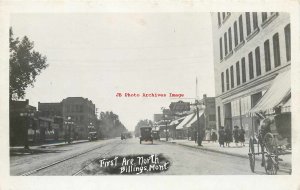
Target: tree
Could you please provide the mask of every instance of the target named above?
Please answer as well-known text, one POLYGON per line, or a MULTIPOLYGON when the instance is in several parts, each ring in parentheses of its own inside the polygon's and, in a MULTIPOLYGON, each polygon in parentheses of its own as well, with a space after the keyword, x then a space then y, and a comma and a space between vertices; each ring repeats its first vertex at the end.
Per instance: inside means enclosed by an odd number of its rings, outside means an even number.
POLYGON ((135 136, 140 136, 140 128, 143 127, 147 126, 148 127, 153 127, 153 122, 150 120, 146 119, 144 120, 140 120, 135 127, 135 136))
POLYGON ((20 41, 19 38, 14 38, 12 28, 10 28, 10 34, 9 38, 10 46, 9 72, 10 76, 10 81, 9 90, 10 100, 14 100, 24 98, 25 94, 25 91, 28 86, 32 86, 36 80, 36 76, 40 74, 42 70, 48 67, 47 60, 46 56, 44 56, 38 52, 34 50, 34 42, 29 40, 28 36, 24 36, 20 41))

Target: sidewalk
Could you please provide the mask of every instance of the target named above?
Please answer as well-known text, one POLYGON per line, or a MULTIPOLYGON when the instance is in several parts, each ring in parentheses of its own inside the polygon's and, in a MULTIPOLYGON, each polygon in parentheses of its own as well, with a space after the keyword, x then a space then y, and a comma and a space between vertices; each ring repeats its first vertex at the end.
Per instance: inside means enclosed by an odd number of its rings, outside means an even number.
MULTIPOLYGON (((202 144, 204 146, 198 146, 194 141, 186 140, 188 139, 182 140, 180 140, 169 138, 168 143, 165 138, 160 138, 160 141, 167 143, 177 144, 178 145, 194 148, 200 149, 205 151, 209 151, 228 155, 235 156, 248 159, 249 144, 245 142, 245 146, 238 146, 237 147, 235 143, 230 143, 230 147, 220 147, 218 142, 213 142, 203 141, 202 144)), ((291 166, 292 154, 288 154, 284 155, 280 155, 280 159, 284 160, 279 162, 281 166, 287 169, 291 169, 291 166)), ((260 155, 255 158, 258 158, 261 162, 261 157, 260 155)))
POLYGON ((76 141, 72 141, 70 144, 63 142, 50 143, 39 145, 29 146, 30 148, 29 150, 25 150, 24 147, 25 146, 16 146, 10 147, 10 155, 21 155, 32 154, 37 152, 41 152, 40 150, 52 147, 63 146, 69 145, 82 143, 89 142, 89 140, 78 140, 76 141))

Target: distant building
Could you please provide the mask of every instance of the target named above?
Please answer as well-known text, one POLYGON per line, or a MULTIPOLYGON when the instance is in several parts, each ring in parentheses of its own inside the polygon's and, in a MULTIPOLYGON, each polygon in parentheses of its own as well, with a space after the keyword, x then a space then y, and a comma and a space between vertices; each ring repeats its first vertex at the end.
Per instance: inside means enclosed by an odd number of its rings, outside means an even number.
POLYGON ((240 127, 243 126, 246 131, 247 136, 256 131, 259 124, 258 118, 254 116, 248 116, 247 113, 260 99, 269 88, 277 75, 290 69, 291 59, 290 14, 282 12, 218 12, 210 14, 212 19, 215 83, 216 105, 217 118, 216 119, 218 127, 222 126, 232 129, 235 125, 240 127))
POLYGON ((79 139, 87 139, 88 137, 88 129, 90 125, 91 122, 95 127, 97 118, 96 117, 96 113, 95 104, 90 100, 86 98, 80 97, 70 97, 63 99, 61 103, 62 107, 63 118, 66 119, 71 116, 73 122, 75 123, 76 127, 75 133, 77 133, 79 139))

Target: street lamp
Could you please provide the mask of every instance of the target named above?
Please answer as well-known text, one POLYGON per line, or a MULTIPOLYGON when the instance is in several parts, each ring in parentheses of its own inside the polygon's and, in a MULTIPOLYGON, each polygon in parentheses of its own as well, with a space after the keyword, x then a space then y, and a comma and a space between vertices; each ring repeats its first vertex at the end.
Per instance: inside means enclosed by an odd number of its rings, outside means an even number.
MULTIPOLYGON (((166 134, 166 141, 168 141, 168 123, 172 120, 166 119, 166 114, 163 113, 163 118, 162 122, 166 124, 165 125, 166 129, 165 128, 166 134)), ((160 108, 163 110, 164 113, 165 108, 164 107, 160 108)))
MULTIPOLYGON (((205 105, 200 104, 198 100, 196 100, 195 103, 196 109, 197 119, 197 123, 198 129, 197 127, 198 131, 197 129, 198 136, 197 134, 197 140, 198 146, 202 146, 202 140, 203 130, 201 129, 200 122, 199 111, 199 107, 200 105, 202 109, 205 109, 205 105)), ((204 125, 206 125, 206 121, 204 121, 204 125)))
POLYGON ((67 124, 68 133, 68 137, 67 135, 69 145, 71 142, 71 127, 74 123, 75 122, 71 121, 71 117, 70 116, 67 118, 67 121, 65 121, 66 126, 67 124))

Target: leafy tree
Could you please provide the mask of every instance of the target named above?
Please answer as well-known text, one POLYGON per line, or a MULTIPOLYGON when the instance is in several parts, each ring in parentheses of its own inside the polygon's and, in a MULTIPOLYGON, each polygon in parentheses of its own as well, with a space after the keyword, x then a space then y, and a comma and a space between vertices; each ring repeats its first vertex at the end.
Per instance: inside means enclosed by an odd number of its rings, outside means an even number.
POLYGON ((9 38, 10 46, 9 72, 10 76, 10 84, 9 88, 10 100, 24 98, 25 94, 25 91, 28 86, 33 86, 33 84, 36 80, 36 76, 40 74, 42 70, 48 67, 47 60, 46 56, 41 55, 40 53, 34 50, 34 42, 30 41, 28 37, 24 36, 20 41, 18 37, 14 39, 12 27, 10 30, 10 34, 9 38))
POLYGON ((119 137, 122 132, 126 132, 128 131, 126 128, 119 119, 119 117, 118 115, 113 113, 114 112, 110 112, 106 111, 108 112, 101 112, 100 115, 100 132, 102 135, 102 136, 111 138, 112 137, 119 137))

